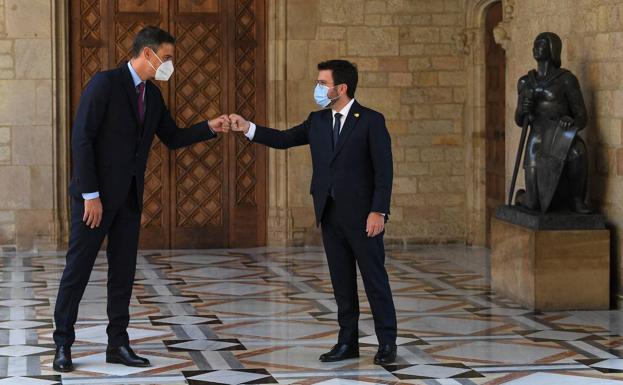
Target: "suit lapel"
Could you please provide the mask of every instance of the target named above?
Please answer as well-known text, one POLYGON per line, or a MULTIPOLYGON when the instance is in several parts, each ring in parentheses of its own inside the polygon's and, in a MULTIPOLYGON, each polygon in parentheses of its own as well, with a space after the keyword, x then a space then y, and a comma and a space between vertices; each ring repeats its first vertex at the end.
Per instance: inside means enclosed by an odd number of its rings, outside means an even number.
POLYGON ((127 63, 122 65, 122 69, 124 88, 125 89, 131 106, 132 114, 134 117, 137 128, 140 124, 140 122, 138 114, 137 94, 133 79, 129 69, 128 70, 127 63))
MULTIPOLYGON (((328 143, 328 148, 332 148, 332 113, 331 109, 324 110, 322 115, 323 127, 321 127, 322 133, 322 139, 328 143)), ((332 151, 331 154, 332 157, 332 151)))
POLYGON ((337 156, 352 133, 356 126, 356 125, 359 120, 359 116, 361 112, 360 106, 356 100, 351 107, 344 124, 339 137, 336 149, 334 151, 332 161, 337 156))
POLYGON ((155 111, 155 101, 156 93, 154 87, 157 87, 149 81, 146 81, 145 98, 146 98, 145 103, 145 116, 142 129, 143 137, 146 137, 147 132, 146 131, 153 125, 152 120, 154 118, 153 114, 155 111))

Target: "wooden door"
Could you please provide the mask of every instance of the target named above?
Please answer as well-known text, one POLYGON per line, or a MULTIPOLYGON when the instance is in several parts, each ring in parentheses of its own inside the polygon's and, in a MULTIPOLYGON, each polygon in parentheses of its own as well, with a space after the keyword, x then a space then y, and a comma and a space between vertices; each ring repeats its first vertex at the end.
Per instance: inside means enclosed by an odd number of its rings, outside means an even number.
POLYGON ((486 241, 488 247, 490 243, 490 220, 495 211, 496 206, 504 203, 505 195, 505 72, 506 66, 505 53, 501 46, 495 43, 493 29, 503 20, 503 13, 502 2, 496 2, 487 9, 486 18, 485 38, 486 72, 486 174, 486 222, 487 226, 486 241))
MULTIPOLYGON (((157 82, 172 114, 181 128, 226 113, 236 112, 256 122, 265 123, 265 76, 266 72, 265 1, 260 0, 77 0, 71 2, 71 82, 73 113, 77 106, 82 89, 95 72, 121 65, 129 59, 133 38, 140 29, 147 25, 156 25, 167 30, 177 38, 174 75, 168 83, 157 82)), ((180 248, 245 247, 263 245, 266 241, 266 148, 249 143, 243 136, 232 134, 171 152, 155 138, 146 171, 141 237, 141 248, 180 248)))

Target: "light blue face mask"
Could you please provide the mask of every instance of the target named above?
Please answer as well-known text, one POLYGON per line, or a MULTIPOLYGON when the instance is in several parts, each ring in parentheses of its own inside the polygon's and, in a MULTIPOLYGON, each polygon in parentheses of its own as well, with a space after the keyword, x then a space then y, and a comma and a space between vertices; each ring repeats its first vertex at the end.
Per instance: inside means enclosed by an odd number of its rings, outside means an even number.
POLYGON ((329 87, 325 85, 319 84, 317 84, 314 91, 314 98, 316 102, 320 107, 325 108, 334 100, 338 98, 339 98, 339 96, 333 99, 329 98, 328 95, 328 91, 334 87, 329 87))

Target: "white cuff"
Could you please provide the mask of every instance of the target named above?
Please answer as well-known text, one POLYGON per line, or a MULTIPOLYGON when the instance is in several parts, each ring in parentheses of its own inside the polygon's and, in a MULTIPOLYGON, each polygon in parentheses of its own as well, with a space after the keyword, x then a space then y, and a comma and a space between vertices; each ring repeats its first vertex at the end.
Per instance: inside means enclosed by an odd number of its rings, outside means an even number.
POLYGON ((249 129, 245 135, 249 140, 253 140, 256 130, 256 126, 253 122, 249 122, 250 126, 249 129))
POLYGON ((93 192, 91 193, 83 193, 82 195, 83 199, 87 200, 91 200, 94 199, 99 198, 99 192, 93 192))

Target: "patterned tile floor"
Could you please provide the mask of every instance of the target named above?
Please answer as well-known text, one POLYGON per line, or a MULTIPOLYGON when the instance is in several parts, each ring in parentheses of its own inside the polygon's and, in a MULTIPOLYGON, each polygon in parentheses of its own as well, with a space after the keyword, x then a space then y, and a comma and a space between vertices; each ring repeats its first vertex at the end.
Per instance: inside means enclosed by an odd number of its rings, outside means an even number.
POLYGON ((361 359, 335 363, 319 363, 317 357, 336 341, 336 310, 323 251, 315 248, 273 248, 196 251, 146 251, 140 253, 136 284, 131 306, 132 322, 129 331, 133 346, 154 364, 149 368, 132 368, 104 363, 106 343, 106 261, 103 255, 98 259, 80 310, 76 344, 73 349, 76 372, 61 377, 52 371, 52 311, 64 260, 63 253, 6 253, 0 255, 0 385, 103 384, 299 384, 335 385, 396 384, 457 385, 623 385, 623 311, 613 311, 534 314, 489 291, 487 251, 453 246, 419 248, 388 252, 388 267, 399 317, 399 359, 394 366, 378 367, 371 362, 377 347, 370 312, 362 290, 361 359))

